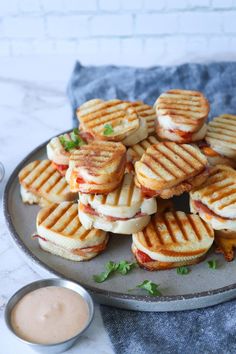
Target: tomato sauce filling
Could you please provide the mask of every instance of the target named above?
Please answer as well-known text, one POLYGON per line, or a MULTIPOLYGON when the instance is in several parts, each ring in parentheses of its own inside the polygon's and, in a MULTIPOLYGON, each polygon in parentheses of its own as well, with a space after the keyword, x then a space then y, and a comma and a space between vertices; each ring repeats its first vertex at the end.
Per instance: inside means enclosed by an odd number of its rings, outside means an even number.
POLYGON ((214 212, 203 203, 202 202, 198 200, 194 200, 193 202, 195 207, 196 207, 197 211, 201 211, 205 213, 210 217, 215 217, 219 219, 221 221, 225 221, 231 218, 228 218, 222 217, 217 214, 214 212))
POLYGON ((69 165, 63 164, 57 164, 54 162, 52 162, 52 164, 53 168, 54 168, 58 171, 63 175, 65 175, 66 170, 68 169, 69 165))

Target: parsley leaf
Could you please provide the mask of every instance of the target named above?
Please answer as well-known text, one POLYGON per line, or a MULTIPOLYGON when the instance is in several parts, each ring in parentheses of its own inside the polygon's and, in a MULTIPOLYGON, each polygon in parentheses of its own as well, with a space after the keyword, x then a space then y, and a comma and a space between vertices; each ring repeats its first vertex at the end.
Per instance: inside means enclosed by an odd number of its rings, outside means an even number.
POLYGON ((70 134, 72 140, 67 140, 63 135, 58 137, 61 143, 67 152, 75 148, 77 148, 85 144, 84 140, 79 136, 79 133, 77 128, 75 128, 70 134))
POLYGON ((149 295, 154 296, 160 296, 163 294, 159 291, 158 287, 161 285, 157 284, 156 284, 149 280, 144 280, 143 283, 142 283, 136 286, 139 288, 145 289, 149 294, 149 295))
POLYGON ((210 260, 206 263, 208 263, 209 268, 214 270, 217 269, 218 264, 217 266, 217 260, 213 259, 214 260, 210 260))
POLYGON ((125 275, 130 271, 136 266, 136 263, 130 263, 124 260, 117 263, 110 261, 108 262, 105 267, 106 270, 103 272, 97 275, 94 275, 93 277, 94 281, 98 282, 99 283, 103 282, 113 273, 117 272, 123 275, 125 275))
POLYGON ((180 275, 185 275, 189 274, 190 271, 189 268, 185 267, 187 266, 181 266, 183 267, 178 267, 177 270, 177 274, 180 275))
POLYGON ((136 263, 128 262, 124 260, 119 262, 117 270, 120 274, 125 275, 134 268, 135 268, 137 264, 136 263))
POLYGON ((103 134, 107 136, 107 135, 111 135, 114 131, 112 125, 110 124, 106 124, 105 123, 104 128, 103 134))

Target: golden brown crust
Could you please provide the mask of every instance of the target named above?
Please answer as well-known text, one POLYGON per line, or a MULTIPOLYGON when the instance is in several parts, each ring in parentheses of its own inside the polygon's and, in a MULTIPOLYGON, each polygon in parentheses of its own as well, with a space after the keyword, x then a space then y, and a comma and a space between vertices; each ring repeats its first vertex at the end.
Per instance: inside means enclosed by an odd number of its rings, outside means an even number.
POLYGON ((132 253, 133 253, 136 259, 139 266, 144 269, 149 271, 164 270, 171 269, 183 266, 193 265, 197 264, 205 259, 206 255, 207 254, 205 254, 193 259, 180 262, 167 262, 153 261, 142 263, 137 254, 132 248, 132 253))

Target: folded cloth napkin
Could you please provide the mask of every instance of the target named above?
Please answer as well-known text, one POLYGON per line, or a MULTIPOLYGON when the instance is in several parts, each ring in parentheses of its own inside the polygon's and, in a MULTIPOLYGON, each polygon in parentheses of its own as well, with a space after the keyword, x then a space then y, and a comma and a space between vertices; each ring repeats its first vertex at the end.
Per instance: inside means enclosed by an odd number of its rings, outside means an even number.
MULTIPOLYGON (((72 106, 73 112, 74 126, 79 125, 76 119, 75 110, 79 105, 87 100, 94 98, 109 99, 116 98, 132 100, 142 100, 152 106, 156 99, 163 91, 173 88, 200 90, 206 95, 211 105, 210 119, 215 116, 225 113, 236 114, 236 63, 230 62, 223 62, 207 64, 186 64, 178 66, 166 67, 138 68, 109 66, 97 67, 84 67, 78 62, 75 66, 68 88, 68 93, 72 106)), ((183 312, 161 313, 153 313, 135 312, 100 306, 105 326, 109 334, 116 353, 123 354, 154 354, 158 353, 163 354, 211 354, 218 353, 230 354, 236 353, 236 313, 235 300, 210 308, 183 312)))

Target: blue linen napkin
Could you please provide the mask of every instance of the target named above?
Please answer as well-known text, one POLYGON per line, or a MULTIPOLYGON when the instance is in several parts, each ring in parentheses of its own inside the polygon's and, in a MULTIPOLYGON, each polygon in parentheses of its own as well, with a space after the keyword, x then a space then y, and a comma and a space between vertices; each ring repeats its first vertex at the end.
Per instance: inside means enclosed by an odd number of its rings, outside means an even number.
MULTIPOLYGON (((172 88, 192 89, 202 91, 210 101, 211 107, 209 118, 225 113, 236 114, 236 62, 222 62, 206 64, 184 64, 179 66, 165 67, 159 66, 146 69, 139 68, 108 66, 96 67, 84 67, 77 61, 68 86, 68 95, 72 105, 74 126, 78 125, 75 114, 75 110, 79 105, 87 100, 94 98, 109 99, 116 98, 132 100, 142 100, 151 106, 162 92, 172 88)), ((121 354, 153 354, 157 353, 164 354, 213 354, 218 353, 230 354, 236 353, 236 313, 235 300, 209 308, 183 312, 161 313, 148 313, 123 310, 101 306, 101 311, 105 326, 109 334, 116 353, 121 354)))

